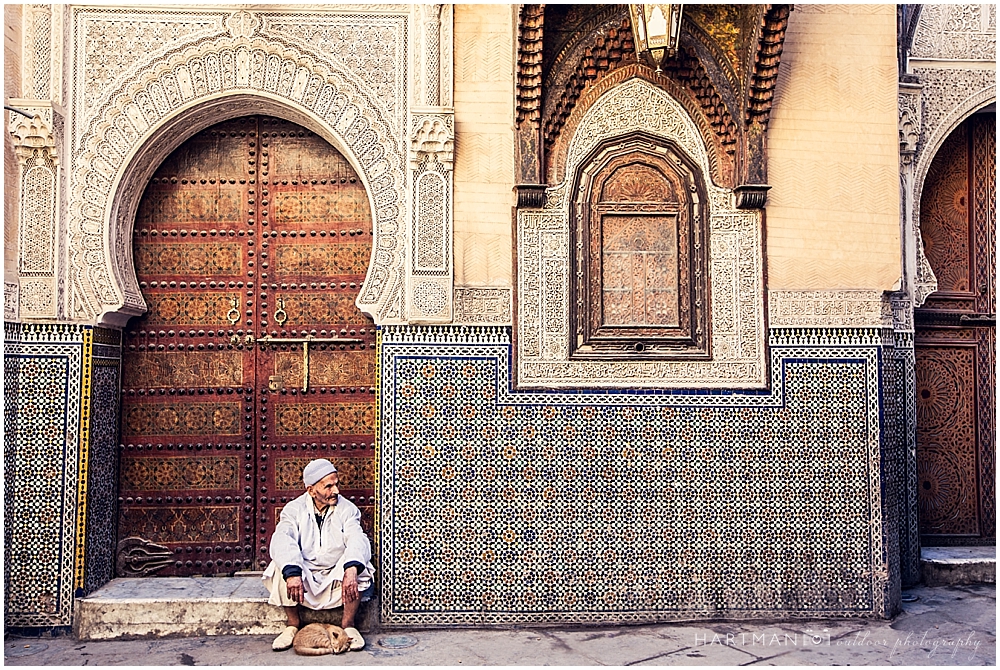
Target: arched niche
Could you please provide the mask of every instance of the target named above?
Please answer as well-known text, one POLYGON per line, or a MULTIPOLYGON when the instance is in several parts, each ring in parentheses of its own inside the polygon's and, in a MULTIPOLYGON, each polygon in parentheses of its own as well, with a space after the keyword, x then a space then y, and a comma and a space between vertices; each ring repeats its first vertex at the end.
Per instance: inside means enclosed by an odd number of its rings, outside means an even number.
MULTIPOLYGON (((931 293, 937 290, 937 280, 924 252, 924 245, 920 233, 920 203, 923 193, 928 171, 945 141, 964 121, 977 112, 996 103, 996 84, 974 92, 950 109, 944 110, 939 122, 931 128, 925 128, 914 166, 913 177, 913 223, 909 232, 915 239, 917 273, 914 289, 914 307, 920 307, 931 293)), ((924 115, 929 116, 927 108, 939 104, 935 99, 925 101, 924 115)))

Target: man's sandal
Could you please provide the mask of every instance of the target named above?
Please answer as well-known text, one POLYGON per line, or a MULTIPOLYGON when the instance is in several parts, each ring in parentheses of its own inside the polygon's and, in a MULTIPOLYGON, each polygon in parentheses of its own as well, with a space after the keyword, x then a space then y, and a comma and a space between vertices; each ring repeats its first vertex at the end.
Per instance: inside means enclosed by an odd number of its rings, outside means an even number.
POLYGON ((352 651, 359 651, 365 647, 365 640, 357 629, 353 627, 344 628, 345 635, 346 634, 351 638, 350 649, 352 651))
POLYGON ((272 643, 272 649, 275 651, 283 651, 292 647, 294 638, 298 631, 297 627, 288 625, 279 635, 272 643))

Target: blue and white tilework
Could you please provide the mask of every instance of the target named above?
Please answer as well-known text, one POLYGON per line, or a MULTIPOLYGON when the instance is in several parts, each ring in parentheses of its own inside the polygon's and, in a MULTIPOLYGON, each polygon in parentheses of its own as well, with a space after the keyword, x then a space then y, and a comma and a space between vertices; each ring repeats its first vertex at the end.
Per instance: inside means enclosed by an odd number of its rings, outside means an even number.
POLYGON ((898 604, 898 502, 882 491, 883 463, 900 463, 897 441, 884 440, 880 391, 885 334, 875 329, 771 331, 769 391, 513 391, 509 328, 385 327, 380 332, 379 465, 379 543, 382 560, 382 619, 388 625, 486 625, 528 623, 644 622, 685 618, 892 617, 898 604))
POLYGON ((59 325, 5 324, 5 432, 4 475, 5 511, 5 626, 10 627, 55 627, 71 625, 73 608, 74 562, 83 336, 82 327, 59 325))
POLYGON ((86 538, 83 593, 87 595, 114 578, 117 519, 117 500, 121 349, 120 332, 95 329, 93 349, 93 366, 90 403, 90 426, 88 463, 86 521, 86 538))

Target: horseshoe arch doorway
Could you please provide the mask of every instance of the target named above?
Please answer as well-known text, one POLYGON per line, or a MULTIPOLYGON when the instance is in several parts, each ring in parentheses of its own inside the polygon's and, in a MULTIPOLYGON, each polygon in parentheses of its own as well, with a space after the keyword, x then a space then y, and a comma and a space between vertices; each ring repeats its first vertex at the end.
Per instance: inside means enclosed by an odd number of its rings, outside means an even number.
POLYGON ((375 326, 353 303, 367 272, 372 242, 372 220, 365 187, 346 158, 317 134, 290 122, 269 116, 249 116, 224 121, 194 135, 169 156, 151 178, 138 208, 133 235, 134 264, 148 311, 127 324, 124 335, 117 576, 189 576, 263 569, 269 560, 267 545, 283 505, 303 492, 301 469, 312 458, 327 457, 339 467, 343 495, 360 506, 365 529, 374 540, 375 326))

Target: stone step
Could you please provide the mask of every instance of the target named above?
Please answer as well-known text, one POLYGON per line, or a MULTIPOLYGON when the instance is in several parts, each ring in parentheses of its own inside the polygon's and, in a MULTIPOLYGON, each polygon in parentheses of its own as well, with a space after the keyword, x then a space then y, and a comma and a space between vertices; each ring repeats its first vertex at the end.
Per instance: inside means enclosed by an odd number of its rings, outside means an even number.
MULTIPOLYGON (((75 599, 74 636, 80 640, 99 640, 246 634, 278 634, 286 626, 283 609, 267 604, 268 594, 258 573, 233 577, 173 577, 117 578, 85 597, 75 599)), ((371 632, 377 619, 375 601, 362 605, 357 628, 363 632, 371 632)), ((339 624, 341 610, 337 609, 302 617, 307 623, 316 620, 339 624)))
POLYGON ((996 546, 976 546, 974 547, 925 547, 921 549, 921 564, 923 581, 926 586, 937 586, 986 583, 996 584, 996 546))

